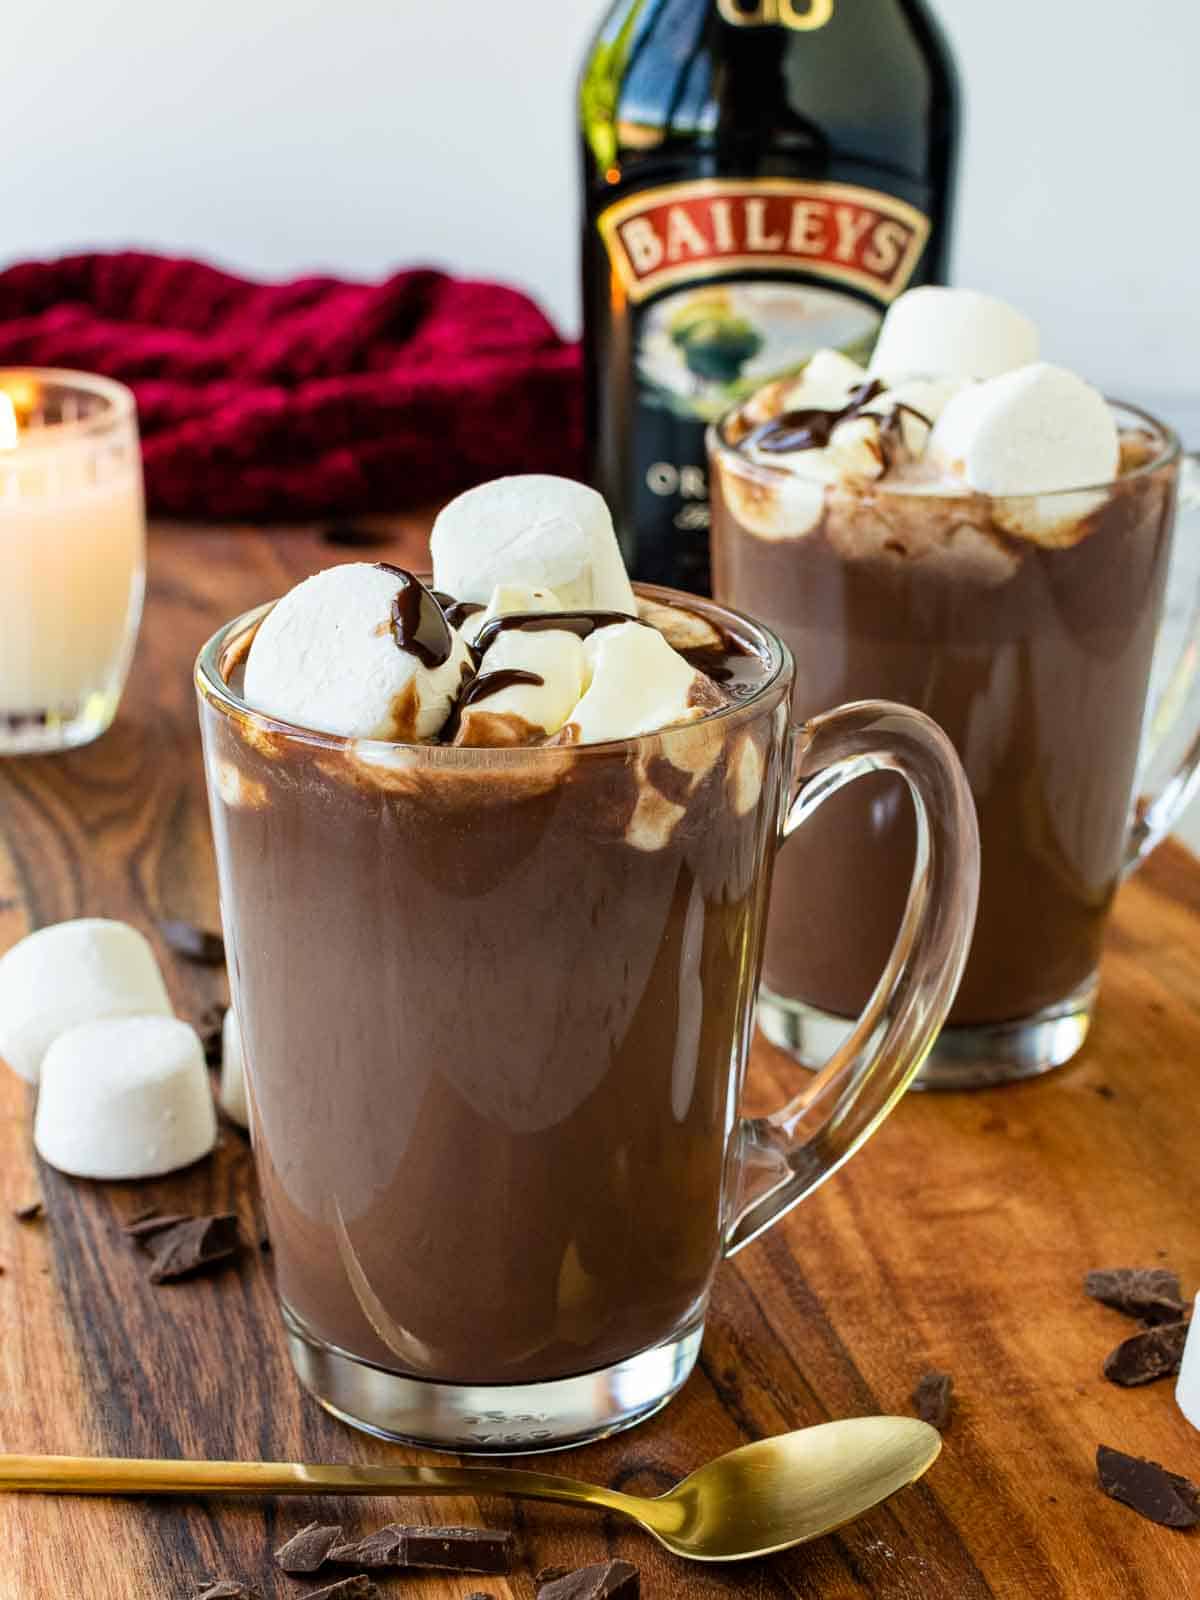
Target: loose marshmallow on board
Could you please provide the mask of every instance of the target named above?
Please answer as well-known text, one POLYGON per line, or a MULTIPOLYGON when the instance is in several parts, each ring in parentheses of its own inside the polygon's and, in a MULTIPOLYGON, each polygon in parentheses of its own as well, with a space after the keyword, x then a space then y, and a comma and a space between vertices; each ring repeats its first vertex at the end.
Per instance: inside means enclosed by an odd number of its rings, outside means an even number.
POLYGON ((1103 496, 1061 492, 1088 489, 1111 482, 1119 470, 1120 446, 1117 424, 1103 395, 1072 372, 1047 363, 1036 363, 964 389, 950 400, 935 425, 929 443, 930 459, 973 489, 997 498, 993 517, 1008 533, 1048 546, 1070 545, 1086 532, 1084 521, 1103 496))
POLYGON ((20 1076, 37 1083, 44 1055, 59 1035, 83 1023, 109 1017, 141 1014, 171 1017, 172 1009, 160 971, 150 945, 140 932, 125 924, 103 919, 80 919, 49 926, 24 938, 0 959, 0 1055, 20 1076))
POLYGON ((725 695, 706 676, 698 672, 651 627, 632 622, 598 629, 583 643, 590 683, 559 735, 563 743, 582 744, 624 739, 695 719, 727 703, 725 695))
POLYGON ((464 601, 487 602, 497 584, 524 584, 552 589, 564 608, 611 610, 635 615, 635 602, 605 500, 584 484, 549 475, 518 475, 487 482, 453 499, 436 518, 431 538, 435 588, 464 601))
POLYGON ((515 630, 500 632, 483 657, 478 674, 464 696, 455 745, 502 747, 538 743, 564 726, 586 687, 584 643, 572 632, 561 629, 527 631, 515 630), (541 679, 541 683, 517 682, 489 693, 492 674, 515 671, 529 673, 541 679))
POLYGON ((221 1108, 229 1118, 244 1128, 248 1127, 249 1119, 241 1034, 235 1011, 232 1006, 226 1011, 222 1025, 222 1063, 218 1098, 221 1108))
POLYGON ((308 729, 344 737, 412 742, 433 738, 443 726, 471 662, 465 641, 445 623, 439 606, 420 585, 397 570, 362 562, 327 569, 302 582, 281 598, 260 624, 246 663, 244 697, 256 710, 308 729), (402 648, 392 622, 392 607, 404 588, 429 623, 412 646, 402 648))
POLYGON ((1181 1411, 1194 1428, 1200 1430, 1200 1294, 1198 1294, 1188 1331, 1175 1391, 1175 1398, 1181 1411))
POLYGON ((910 377, 988 379, 1038 360, 1039 340, 1036 327, 1028 317, 997 298, 972 290, 924 285, 900 295, 886 314, 870 362, 869 373, 893 385, 910 377))
POLYGON ((201 1043, 194 1029, 170 1016, 109 1018, 75 1027, 55 1040, 44 1061, 34 1129, 36 1149, 47 1163, 72 1176, 119 1181, 158 1176, 191 1164, 211 1151, 217 1135, 216 1117, 201 1043))

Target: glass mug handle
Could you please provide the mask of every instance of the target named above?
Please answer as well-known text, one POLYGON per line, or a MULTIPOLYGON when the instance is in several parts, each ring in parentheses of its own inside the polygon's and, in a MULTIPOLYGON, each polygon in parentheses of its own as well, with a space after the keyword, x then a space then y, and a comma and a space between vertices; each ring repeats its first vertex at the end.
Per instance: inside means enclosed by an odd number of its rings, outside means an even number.
POLYGON ((883 701, 863 701, 841 707, 792 729, 792 789, 779 833, 782 845, 822 803, 849 783, 881 770, 902 776, 911 793, 916 815, 917 851, 907 904, 891 955, 864 1012, 823 1070, 787 1105, 765 1118, 741 1118, 735 1134, 730 1216, 725 1238, 726 1255, 735 1253, 804 1198, 848 1159, 893 1108, 931 1049, 957 990, 972 936, 979 886, 979 837, 974 806, 964 772, 946 735, 923 713, 883 701))
MULTIPOLYGON (((1196 790, 1200 766, 1200 585, 1197 589, 1176 660, 1156 703, 1147 728, 1138 785, 1139 792, 1131 822, 1123 866, 1124 874, 1133 871, 1170 832, 1196 790), (1173 735, 1185 729, 1186 747, 1164 774, 1153 773, 1173 735), (1143 781, 1149 785, 1148 792, 1142 792, 1143 781)), ((1179 489, 1179 514, 1200 518, 1200 454, 1191 453, 1182 458, 1179 489)), ((1175 553, 1187 550, 1188 542, 1176 533, 1175 553)))

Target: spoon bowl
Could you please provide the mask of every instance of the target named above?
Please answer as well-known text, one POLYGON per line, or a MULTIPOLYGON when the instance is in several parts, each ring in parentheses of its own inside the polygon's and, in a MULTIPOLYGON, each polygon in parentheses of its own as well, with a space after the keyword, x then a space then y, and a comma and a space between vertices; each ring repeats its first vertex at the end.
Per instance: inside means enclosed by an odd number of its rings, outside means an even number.
POLYGON ((549 1474, 490 1466, 355 1466, 278 1463, 134 1460, 59 1456, 0 1456, 0 1491, 109 1495, 184 1494, 498 1495, 607 1509, 631 1518, 675 1555, 698 1561, 732 1561, 764 1556, 816 1538, 849 1522, 921 1476, 939 1455, 942 1439, 935 1429, 910 1417, 876 1416, 831 1422, 747 1444, 702 1466, 659 1497, 648 1498, 549 1474))

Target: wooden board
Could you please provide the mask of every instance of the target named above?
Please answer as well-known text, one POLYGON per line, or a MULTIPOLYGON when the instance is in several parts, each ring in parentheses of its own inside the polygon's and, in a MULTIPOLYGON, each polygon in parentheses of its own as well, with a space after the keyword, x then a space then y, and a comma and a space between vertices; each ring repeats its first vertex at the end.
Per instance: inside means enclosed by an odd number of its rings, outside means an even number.
MULTIPOLYGON (((684 1567, 614 1518, 494 1501, 409 1502, 414 1519, 480 1521, 516 1531, 521 1564, 510 1580, 393 1579, 387 1593, 462 1600, 474 1590, 531 1600, 536 1570, 619 1554, 641 1563, 646 1597, 797 1595, 832 1600, 1170 1600, 1200 1594, 1200 1537, 1154 1528, 1099 1494, 1093 1452, 1101 1440, 1200 1477, 1200 1436, 1182 1421, 1167 1383, 1125 1392, 1101 1379, 1100 1361, 1131 1324, 1083 1298, 1080 1279, 1089 1267, 1170 1261, 1193 1289, 1200 1281, 1200 864, 1172 844, 1122 891, 1107 950, 1101 1018, 1081 1060, 1044 1081, 967 1097, 910 1096, 860 1159, 719 1275, 700 1366, 678 1401, 642 1429, 546 1463, 609 1484, 654 1492, 712 1455, 753 1437, 847 1414, 908 1409, 913 1380, 929 1366, 953 1372, 961 1399, 942 1458, 924 1482, 841 1534, 767 1562, 725 1570, 684 1567)), ((252 1238, 256 1227, 251 1153, 228 1127, 216 1157, 185 1176, 142 1185, 76 1184, 36 1165, 30 1146, 28 1090, 0 1075, 0 1450, 388 1462, 418 1457, 353 1434, 302 1397, 287 1365, 271 1296, 269 1257, 256 1252, 218 1276, 155 1290, 118 1225, 133 1210, 237 1207, 252 1238), (22 1226, 9 1211, 40 1193, 47 1219, 22 1226)), ((150 598, 132 685, 115 729, 93 748, 66 756, 0 762, 0 949, 34 926, 83 913, 128 918, 153 936, 163 915, 215 923, 216 907, 190 671, 197 648, 220 621, 338 555, 304 532, 155 530, 150 598)), ((395 1516, 395 1502, 113 1502, 0 1496, 0 1600, 184 1600, 203 1576, 250 1580, 267 1600, 303 1592, 272 1567, 271 1548, 316 1512, 362 1530, 395 1516)), ((161 949, 180 1014, 194 1018, 225 995, 223 974, 171 961, 161 949)), ((784 1099, 797 1069, 761 1044, 751 1074, 757 1110, 784 1099)), ((426 523, 397 522, 388 557, 419 563, 426 523)))

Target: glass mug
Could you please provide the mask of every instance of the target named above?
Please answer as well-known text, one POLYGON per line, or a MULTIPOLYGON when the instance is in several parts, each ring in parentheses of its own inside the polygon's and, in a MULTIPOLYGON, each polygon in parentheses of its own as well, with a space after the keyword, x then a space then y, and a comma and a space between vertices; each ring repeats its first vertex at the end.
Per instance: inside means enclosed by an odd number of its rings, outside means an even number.
POLYGON ((769 631, 710 603, 643 588, 647 599, 681 602, 745 643, 762 664, 761 680, 728 708, 697 722, 614 743, 568 748, 479 749, 346 741, 282 724, 252 711, 238 695, 236 673, 266 606, 229 623, 201 652, 196 678, 232 989, 245 1049, 252 1131, 291 1357, 302 1383, 332 1413, 376 1434, 462 1452, 528 1452, 592 1438, 647 1417, 679 1389, 695 1361, 715 1267, 806 1196, 860 1145, 896 1102, 930 1048, 954 994, 969 943, 977 891, 979 841, 962 769, 940 730, 918 713, 881 702, 843 707, 794 728, 788 717, 793 662, 769 631), (800 1096, 772 1116, 751 1121, 736 1114, 752 1031, 767 899, 776 847, 848 783, 880 770, 896 773, 912 792, 919 848, 902 929, 856 1031, 800 1096))
MULTIPOLYGON (((980 903, 972 953, 947 1025, 917 1080, 923 1087, 972 1087, 1032 1075, 1067 1061, 1084 1043, 1096 1000, 1101 942, 1117 883, 1168 831, 1185 803, 1200 754, 1200 706, 1181 715, 1195 684, 1196 646, 1183 652, 1139 765, 1139 749, 1171 553, 1180 465, 1180 446, 1169 428, 1131 407, 1114 404, 1115 418, 1128 439, 1126 469, 1115 483, 1035 497, 953 497, 877 484, 830 488, 816 525, 789 529, 785 473, 757 464, 736 449, 736 412, 709 430, 714 586, 718 598, 762 616, 786 640, 797 662, 793 708, 799 719, 844 700, 881 695, 923 710, 948 733, 965 765, 978 810, 982 847, 980 903), (1009 535, 1033 516, 1063 531, 1054 549, 1009 535), (1156 796, 1130 814, 1138 771, 1156 796)), ((808 1065, 819 1065, 851 1025, 901 918, 914 845, 911 809, 896 781, 883 774, 833 802, 779 864, 768 930, 759 1021, 769 1038, 808 1065), (830 930, 818 947, 804 935, 814 920, 830 930)))

